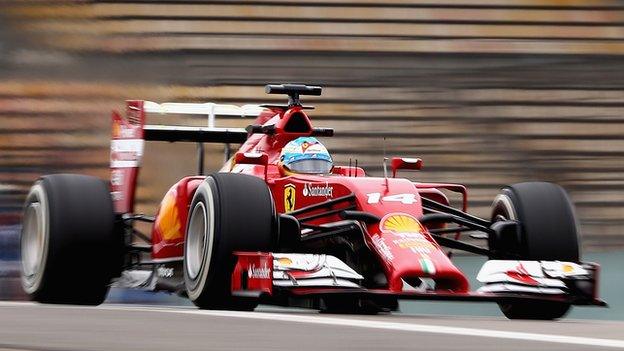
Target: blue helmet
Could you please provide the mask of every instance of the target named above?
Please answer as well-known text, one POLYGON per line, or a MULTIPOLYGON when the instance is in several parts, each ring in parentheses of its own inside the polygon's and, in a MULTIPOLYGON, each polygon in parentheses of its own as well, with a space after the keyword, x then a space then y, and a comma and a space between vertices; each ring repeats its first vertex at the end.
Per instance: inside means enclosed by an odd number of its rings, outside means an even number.
POLYGON ((330 173, 333 167, 332 159, 327 150, 315 137, 299 137, 284 146, 280 154, 280 163, 288 170, 295 173, 312 174, 325 174, 330 173))

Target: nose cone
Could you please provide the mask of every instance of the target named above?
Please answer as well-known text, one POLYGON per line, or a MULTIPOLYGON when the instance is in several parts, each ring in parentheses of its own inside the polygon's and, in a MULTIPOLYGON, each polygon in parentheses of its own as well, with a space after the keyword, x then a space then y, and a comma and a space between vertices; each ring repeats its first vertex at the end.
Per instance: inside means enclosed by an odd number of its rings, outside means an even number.
POLYGON ((436 283, 436 290, 449 290, 457 292, 466 292, 470 289, 466 277, 455 267, 442 249, 429 234, 427 230, 415 217, 410 214, 397 212, 385 215, 379 223, 369 227, 369 232, 373 233, 371 239, 375 248, 384 262, 391 290, 402 291, 402 279, 409 278, 432 278, 436 283))

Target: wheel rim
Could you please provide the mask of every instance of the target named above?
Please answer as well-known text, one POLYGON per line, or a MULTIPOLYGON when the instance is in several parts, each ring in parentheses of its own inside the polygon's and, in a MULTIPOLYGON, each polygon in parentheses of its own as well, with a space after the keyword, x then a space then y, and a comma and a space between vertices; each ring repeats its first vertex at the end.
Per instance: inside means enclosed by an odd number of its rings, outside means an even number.
POLYGON ((40 185, 35 185, 29 195, 25 209, 21 239, 21 259, 23 286, 27 293, 32 293, 38 289, 44 271, 47 254, 48 239, 47 206, 44 193, 40 185))
POLYGON ((199 274, 206 258, 206 250, 208 239, 208 227, 209 223, 205 206, 202 202, 198 202, 193 209, 190 220, 189 230, 187 235, 186 248, 186 268, 188 276, 193 280, 195 280, 199 274))
POLYGON ((493 221, 517 220, 517 216, 511 200, 507 195, 499 194, 494 201, 494 212, 492 216, 493 221))

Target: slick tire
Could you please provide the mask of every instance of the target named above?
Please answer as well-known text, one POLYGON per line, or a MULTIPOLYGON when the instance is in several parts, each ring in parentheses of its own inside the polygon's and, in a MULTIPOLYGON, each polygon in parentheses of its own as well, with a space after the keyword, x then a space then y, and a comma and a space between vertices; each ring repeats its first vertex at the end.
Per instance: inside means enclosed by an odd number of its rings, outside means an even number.
MULTIPOLYGON (((578 223, 573 206, 564 189, 555 184, 543 182, 528 182, 517 184, 504 188, 501 194, 496 197, 492 207, 492 221, 513 220, 520 222, 520 229, 514 253, 515 257, 507 258, 516 260, 518 255, 521 259, 532 260, 556 260, 572 262, 579 262, 581 256, 578 223)), ((500 308, 504 315, 511 319, 534 319, 549 320, 563 317, 571 307, 568 303, 540 302, 524 302, 522 303, 499 303, 500 308)))
POLYGON ((271 194, 263 179, 247 175, 227 173, 215 173, 207 178, 198 188, 195 193, 189 209, 190 214, 187 223, 184 256, 184 277, 187 294, 194 304, 203 309, 253 310, 257 305, 257 301, 249 298, 233 297, 230 292, 231 276, 235 263, 234 251, 270 251, 276 242, 275 238, 277 231, 277 218, 271 194))
POLYGON ((32 187, 26 199, 21 237, 21 255, 22 259, 21 278, 23 288, 32 300, 43 303, 91 305, 101 304, 105 300, 112 278, 120 274, 123 262, 123 236, 114 231, 114 212, 108 184, 100 179, 90 176, 67 174, 42 176, 32 187))

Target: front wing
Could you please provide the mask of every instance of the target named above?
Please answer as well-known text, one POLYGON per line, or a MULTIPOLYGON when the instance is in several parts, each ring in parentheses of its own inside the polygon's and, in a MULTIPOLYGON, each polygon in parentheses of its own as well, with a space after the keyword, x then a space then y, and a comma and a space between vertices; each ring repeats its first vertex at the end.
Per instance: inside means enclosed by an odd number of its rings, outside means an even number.
POLYGON ((584 275, 577 277, 559 277, 559 279, 550 279, 546 282, 552 285, 554 280, 569 287, 555 291, 547 286, 531 288, 520 281, 501 281, 492 277, 492 267, 504 267, 501 262, 507 265, 517 262, 530 266, 534 264, 544 264, 549 268, 556 262, 520 261, 488 261, 482 270, 484 277, 485 285, 476 291, 460 292, 419 289, 413 290, 393 291, 386 289, 368 289, 361 286, 363 277, 337 258, 329 255, 296 254, 249 252, 236 252, 237 262, 232 277, 231 291, 234 296, 257 298, 266 303, 275 303, 290 298, 319 299, 333 297, 353 299, 382 299, 390 297, 407 300, 429 300, 490 302, 507 303, 517 301, 548 301, 569 303, 575 305, 584 305, 607 306, 606 302, 598 298, 597 293, 599 265, 594 263, 586 263, 582 264, 584 275), (579 283, 580 289, 570 287, 571 279, 576 279, 579 283), (504 283, 507 288, 503 290, 489 287, 499 287, 504 283))

